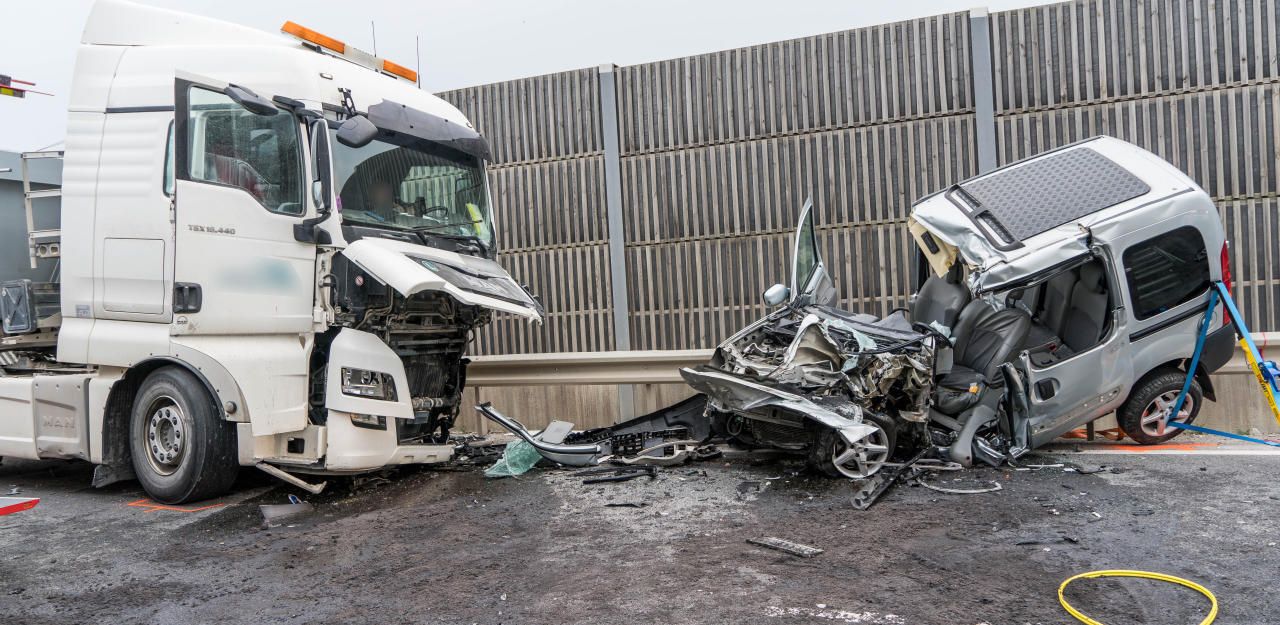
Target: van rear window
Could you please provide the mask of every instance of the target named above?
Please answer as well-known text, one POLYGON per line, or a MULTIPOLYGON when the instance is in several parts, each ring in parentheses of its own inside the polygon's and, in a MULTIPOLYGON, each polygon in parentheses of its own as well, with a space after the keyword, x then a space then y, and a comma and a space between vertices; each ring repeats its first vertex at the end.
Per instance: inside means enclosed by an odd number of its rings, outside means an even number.
POLYGON ((1205 243, 1199 231, 1193 227, 1184 226, 1131 246, 1123 254, 1123 263, 1136 318, 1140 320, 1152 317, 1191 300, 1205 292, 1210 286, 1209 266, 1205 243))

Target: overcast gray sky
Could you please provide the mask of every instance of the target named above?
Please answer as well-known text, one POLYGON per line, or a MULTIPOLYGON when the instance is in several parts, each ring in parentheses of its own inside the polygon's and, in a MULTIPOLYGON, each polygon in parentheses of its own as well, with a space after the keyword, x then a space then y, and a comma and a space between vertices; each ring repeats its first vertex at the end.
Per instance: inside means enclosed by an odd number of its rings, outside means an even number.
MULTIPOLYGON (((140 0, 149 4, 177 8, 274 32, 288 19, 372 52, 371 20, 377 24, 377 51, 384 57, 413 68, 415 61, 414 36, 421 36, 423 88, 436 91, 607 63, 628 65, 982 6, 972 0, 784 0, 652 0, 620 2, 609 0, 420 0, 413 2, 385 0, 310 0, 305 2, 260 0, 140 0)), ((55 93, 53 97, 31 95, 24 99, 0 97, 0 149, 33 150, 62 140, 65 129, 65 110, 77 44, 92 0, 7 0, 0 46, 0 73, 39 83, 36 89, 55 93)), ((986 4, 992 11, 1045 3, 1041 0, 1000 0, 986 4)))

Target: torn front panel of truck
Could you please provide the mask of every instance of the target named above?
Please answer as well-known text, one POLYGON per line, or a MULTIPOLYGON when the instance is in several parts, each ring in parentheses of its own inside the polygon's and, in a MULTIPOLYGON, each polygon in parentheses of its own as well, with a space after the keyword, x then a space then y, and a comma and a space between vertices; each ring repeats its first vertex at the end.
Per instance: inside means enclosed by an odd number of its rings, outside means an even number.
POLYGON ((361 267, 380 282, 393 288, 401 295, 407 297, 423 291, 439 291, 465 304, 517 315, 532 321, 542 321, 543 308, 494 261, 485 258, 464 255, 403 241, 381 238, 364 238, 349 244, 340 254, 361 267))

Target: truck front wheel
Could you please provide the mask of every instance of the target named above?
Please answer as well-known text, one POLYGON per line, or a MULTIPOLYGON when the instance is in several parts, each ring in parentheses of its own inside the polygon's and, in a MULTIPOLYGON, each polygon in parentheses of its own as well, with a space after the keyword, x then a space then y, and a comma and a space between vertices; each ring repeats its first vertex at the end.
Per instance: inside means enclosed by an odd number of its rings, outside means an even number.
POLYGON ((216 404, 199 379, 186 370, 176 367, 164 367, 150 374, 144 381, 134 402, 130 426, 132 461, 138 479, 148 494, 156 501, 173 504, 204 499, 222 494, 230 488, 238 471, 234 425, 222 419, 216 404))

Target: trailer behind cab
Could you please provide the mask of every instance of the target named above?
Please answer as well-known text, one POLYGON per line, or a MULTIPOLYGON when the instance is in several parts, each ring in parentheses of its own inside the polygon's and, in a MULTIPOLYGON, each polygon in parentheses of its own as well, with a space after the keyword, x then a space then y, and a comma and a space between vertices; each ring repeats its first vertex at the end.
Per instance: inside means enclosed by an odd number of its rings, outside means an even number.
POLYGON ((0 247, 27 249, 24 262, 1 265, 3 333, 0 337, 0 457, 84 459, 97 464, 96 486, 134 476, 160 502, 181 502, 213 496, 229 488, 239 466, 257 465, 297 483, 302 474, 358 473, 396 464, 442 462, 451 458, 450 432, 459 410, 472 331, 500 313, 541 321, 542 307, 496 263, 496 236, 486 175, 488 145, 456 107, 416 88, 415 72, 289 21, 277 35, 211 19, 114 0, 99 0, 88 19, 77 57, 69 108, 61 192, 61 229, 5 229, 0 247), (56 262, 57 276, 32 280, 29 265, 56 262))

